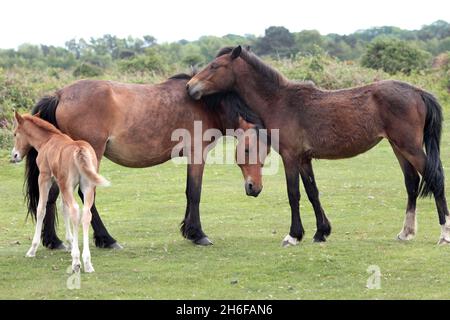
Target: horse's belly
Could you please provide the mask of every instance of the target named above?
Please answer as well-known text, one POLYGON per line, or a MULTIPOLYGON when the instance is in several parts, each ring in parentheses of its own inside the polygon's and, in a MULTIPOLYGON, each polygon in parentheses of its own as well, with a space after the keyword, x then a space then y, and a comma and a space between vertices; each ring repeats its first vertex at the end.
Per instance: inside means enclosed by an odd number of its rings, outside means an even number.
POLYGON ((132 146, 128 145, 121 145, 113 143, 108 142, 104 153, 105 157, 116 163, 127 167, 138 168, 148 167, 160 164, 167 161, 171 158, 171 150, 161 150, 161 148, 141 147, 132 146))
POLYGON ((313 157, 319 159, 339 159, 350 158, 356 156, 369 150, 379 143, 382 139, 382 137, 377 137, 373 139, 367 139, 356 141, 350 139, 344 142, 340 142, 336 143, 332 141, 325 143, 317 145, 311 152, 313 157))

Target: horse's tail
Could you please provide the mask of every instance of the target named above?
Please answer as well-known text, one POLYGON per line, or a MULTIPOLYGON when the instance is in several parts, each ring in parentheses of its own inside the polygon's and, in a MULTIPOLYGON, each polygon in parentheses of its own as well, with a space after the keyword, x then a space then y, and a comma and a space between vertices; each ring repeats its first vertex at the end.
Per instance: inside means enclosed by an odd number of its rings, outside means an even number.
POLYGON ((110 182, 105 178, 97 173, 92 157, 95 157, 95 153, 86 148, 82 146, 76 152, 74 156, 75 158, 75 163, 78 169, 82 176, 83 176, 92 183, 97 186, 109 186, 110 182))
POLYGON ((440 143, 443 117, 442 114, 442 109, 437 100, 433 95, 427 92, 421 92, 421 96, 427 111, 424 129, 423 144, 424 144, 427 158, 425 168, 419 188, 419 193, 421 197, 425 197, 433 195, 438 196, 444 194, 444 174, 440 157, 440 143))
MULTIPOLYGON (((28 209, 27 218, 30 214, 33 220, 36 218, 36 214, 39 197, 39 189, 38 182, 39 170, 36 163, 36 160, 38 153, 33 147, 28 153, 26 157, 24 190, 25 192, 25 199, 28 209)), ((51 123, 57 127, 56 118, 56 109, 60 99, 55 95, 53 96, 47 96, 41 99, 32 109, 31 113, 35 114, 39 113, 40 118, 51 123)))

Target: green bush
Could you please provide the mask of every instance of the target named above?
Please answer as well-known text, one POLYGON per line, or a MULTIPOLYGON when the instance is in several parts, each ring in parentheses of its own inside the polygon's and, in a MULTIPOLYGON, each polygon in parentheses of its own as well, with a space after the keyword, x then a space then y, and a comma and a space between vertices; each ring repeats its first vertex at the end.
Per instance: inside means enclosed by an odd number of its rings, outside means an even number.
POLYGON ((120 70, 124 72, 132 73, 141 72, 153 72, 162 73, 166 71, 166 64, 163 60, 161 56, 152 51, 148 51, 145 55, 136 56, 130 59, 124 60, 119 61, 118 65, 120 70))
POLYGON ((422 50, 415 47, 411 44, 405 41, 391 38, 377 38, 368 45, 366 53, 362 57, 361 62, 362 66, 368 67, 374 69, 381 69, 391 74, 401 72, 409 74, 413 71, 422 70, 426 68, 430 59, 430 54, 422 50))
POLYGON ((89 63, 83 63, 74 69, 73 74, 76 77, 89 77, 87 78, 95 77, 99 76, 103 74, 103 70, 99 67, 89 63))

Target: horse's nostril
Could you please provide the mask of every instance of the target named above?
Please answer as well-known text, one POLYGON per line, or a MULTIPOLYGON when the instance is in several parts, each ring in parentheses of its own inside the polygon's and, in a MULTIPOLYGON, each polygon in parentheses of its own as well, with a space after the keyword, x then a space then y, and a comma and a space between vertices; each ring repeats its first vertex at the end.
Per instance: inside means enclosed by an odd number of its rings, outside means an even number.
POLYGON ((254 184, 250 183, 249 182, 248 187, 251 191, 253 189, 253 185, 254 184))
POLYGON ((186 87, 186 89, 189 90, 190 86, 187 82, 186 87))
POLYGON ((18 154, 14 154, 14 155, 15 160, 18 156, 18 154))

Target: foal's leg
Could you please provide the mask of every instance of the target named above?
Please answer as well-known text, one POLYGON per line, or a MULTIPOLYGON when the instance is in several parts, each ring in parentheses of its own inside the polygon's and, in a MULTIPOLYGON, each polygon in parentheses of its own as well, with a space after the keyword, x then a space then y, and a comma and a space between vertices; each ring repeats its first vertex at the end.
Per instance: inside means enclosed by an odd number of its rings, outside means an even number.
POLYGON ((287 187, 289 202, 291 209, 291 225, 289 234, 284 238, 282 242, 282 246, 297 245, 302 239, 304 234, 304 230, 301 221, 299 209, 300 194, 299 187, 299 176, 298 159, 294 158, 295 159, 284 157, 283 156, 283 160, 287 184, 287 187))
POLYGON ((79 207, 73 196, 72 189, 71 187, 62 187, 61 185, 61 190, 63 197, 64 204, 68 209, 73 228, 73 238, 71 251, 72 261, 72 272, 79 272, 81 267, 80 256, 80 252, 78 242, 78 230, 80 218, 79 211, 79 207))
POLYGON ((32 241, 32 245, 26 254, 27 257, 34 257, 39 244, 42 230, 42 226, 46 211, 45 205, 47 204, 48 194, 51 187, 51 176, 41 172, 38 179, 39 189, 39 200, 37 208, 36 219, 36 224, 34 236, 32 241))
POLYGON ((314 236, 314 242, 322 242, 326 241, 326 237, 330 235, 331 231, 331 226, 329 222, 321 205, 319 198, 319 192, 315 180, 312 166, 311 159, 306 159, 301 163, 300 168, 300 174, 308 197, 313 207, 315 213, 317 230, 314 236))
MULTIPOLYGON (((94 194, 94 201, 90 210, 92 217, 91 223, 94 231, 94 235, 95 245, 100 248, 122 249, 122 247, 108 232, 102 221, 95 205, 95 191, 94 194)), ((83 193, 79 187, 78 193, 84 204, 84 197, 83 193)))
POLYGON ((45 217, 43 222, 42 241, 44 246, 50 249, 65 249, 63 242, 57 237, 55 229, 56 209, 56 201, 59 195, 59 188, 56 182, 54 182, 50 189, 46 206, 46 212, 45 217))
POLYGON ((70 212, 69 208, 66 203, 64 199, 62 199, 63 207, 63 216, 65 227, 65 237, 68 244, 68 249, 71 250, 73 241, 73 237, 71 227, 70 216, 70 212))
POLYGON ((408 196, 405 219, 403 228, 397 236, 399 240, 409 240, 413 239, 416 234, 417 230, 416 211, 416 202, 418 195, 418 191, 420 180, 420 178, 417 171, 414 167, 401 153, 393 144, 392 146, 393 150, 398 160, 404 175, 404 180, 408 196))
POLYGON ((181 225, 181 231, 184 237, 199 245, 211 245, 212 243, 202 230, 200 218, 199 206, 201 195, 202 180, 204 168, 204 163, 199 164, 188 164, 187 171, 187 178, 186 191, 187 205, 185 217, 181 225))
POLYGON ((84 266, 84 271, 88 273, 95 272, 91 262, 91 256, 89 246, 89 228, 91 221, 92 215, 90 210, 94 201, 94 186, 83 186, 84 202, 82 216, 83 240, 83 250, 82 255, 84 266))

